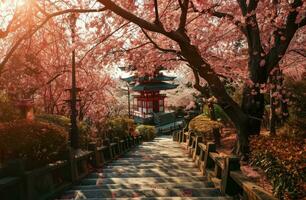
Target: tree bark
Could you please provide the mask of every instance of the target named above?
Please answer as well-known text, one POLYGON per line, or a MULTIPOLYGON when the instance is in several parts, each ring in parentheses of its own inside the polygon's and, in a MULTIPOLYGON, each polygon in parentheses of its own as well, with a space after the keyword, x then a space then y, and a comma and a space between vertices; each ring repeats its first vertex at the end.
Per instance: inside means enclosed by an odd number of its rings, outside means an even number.
POLYGON ((275 136, 276 134, 276 121, 275 104, 275 98, 273 96, 274 91, 272 88, 270 91, 270 118, 269 123, 270 121, 269 125, 270 133, 271 136, 275 136))
POLYGON ((251 88, 247 86, 246 85, 243 89, 243 94, 242 103, 241 107, 243 111, 248 117, 249 118, 247 126, 248 128, 249 135, 259 135, 261 127, 262 118, 264 113, 265 104, 264 99, 264 95, 259 92, 259 88, 251 88), (257 94, 252 94, 252 89, 255 93, 257 94))
POLYGON ((216 120, 216 117, 214 108, 214 104, 212 103, 208 103, 208 107, 209 111, 210 119, 214 121, 216 120))
POLYGON ((190 66, 196 66, 196 70, 197 70, 200 76, 206 80, 211 90, 213 96, 217 98, 218 103, 225 112, 233 122, 238 131, 238 147, 236 153, 244 158, 247 158, 249 153, 249 142, 248 138, 249 134, 249 117, 243 111, 240 107, 227 93, 225 89, 224 85, 218 77, 212 70, 210 66, 204 61, 196 47, 195 47, 190 44, 188 45, 179 43, 182 53, 183 57, 189 62, 190 66))

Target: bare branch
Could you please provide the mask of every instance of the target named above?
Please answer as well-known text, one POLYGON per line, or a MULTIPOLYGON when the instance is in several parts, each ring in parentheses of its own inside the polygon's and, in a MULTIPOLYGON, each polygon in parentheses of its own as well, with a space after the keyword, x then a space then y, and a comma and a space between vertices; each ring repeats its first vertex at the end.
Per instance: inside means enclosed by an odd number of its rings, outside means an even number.
POLYGON ((306 57, 306 49, 293 49, 288 52, 293 52, 300 55, 301 56, 306 57))
POLYGON ((122 28, 126 26, 131 22, 128 22, 124 23, 124 24, 120 26, 116 29, 106 36, 101 40, 97 43, 91 48, 87 51, 79 61, 79 63, 83 63, 82 62, 88 54, 94 50, 101 44, 107 40, 109 38, 115 33, 122 29, 122 28))
POLYGON ((177 55, 181 55, 182 54, 178 51, 171 49, 166 49, 161 47, 155 42, 153 40, 146 32, 144 29, 141 29, 142 31, 148 39, 154 46, 156 48, 159 50, 164 52, 173 53, 177 55))
POLYGON ((155 23, 158 24, 160 23, 159 14, 158 8, 158 4, 157 0, 154 0, 155 14, 155 23))
POLYGON ((179 32, 183 33, 185 32, 185 28, 187 19, 187 15, 188 11, 187 13, 188 10, 189 0, 184 0, 184 2, 182 3, 180 3, 181 11, 180 21, 178 29, 179 32))

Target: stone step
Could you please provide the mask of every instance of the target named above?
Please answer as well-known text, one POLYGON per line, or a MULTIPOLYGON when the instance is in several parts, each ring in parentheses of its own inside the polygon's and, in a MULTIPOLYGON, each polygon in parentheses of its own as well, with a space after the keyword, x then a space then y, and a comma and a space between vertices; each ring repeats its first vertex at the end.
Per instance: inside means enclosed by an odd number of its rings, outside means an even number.
POLYGON ((108 165, 104 167, 103 170, 110 169, 116 170, 125 169, 130 169, 134 170, 141 169, 149 169, 156 168, 169 169, 167 170, 174 169, 183 169, 190 170, 195 169, 196 166, 194 165, 185 166, 169 165, 158 166, 156 165, 128 165, 130 166, 126 165, 122 166, 123 165, 108 165))
POLYGON ((120 168, 121 167, 117 167, 115 168, 110 168, 98 169, 96 173, 148 173, 152 172, 155 173, 170 172, 168 171, 174 172, 178 174, 188 173, 192 173, 201 172, 197 169, 192 167, 193 168, 176 169, 172 168, 172 169, 160 167, 156 168, 149 168, 145 169, 133 168, 128 168, 124 167, 120 168))
POLYGON ((187 188, 185 189, 192 188, 213 188, 214 186, 215 185, 211 182, 195 181, 191 182, 175 183, 162 183, 154 184, 145 182, 145 183, 126 184, 122 184, 94 185, 81 185, 73 186, 72 189, 74 190, 78 190, 97 189, 155 189, 162 189, 181 188, 187 188))
POLYGON ((180 177, 185 176, 183 177, 197 176, 201 176, 201 172, 184 172, 178 173, 174 171, 169 170, 168 172, 163 171, 159 171, 153 172, 155 171, 149 172, 138 172, 134 173, 122 172, 114 172, 108 173, 104 172, 100 173, 93 173, 88 176, 88 178, 118 178, 122 177, 122 178, 145 177, 157 177, 172 176, 176 176, 180 177))
POLYGON ((80 181, 79 185, 75 185, 61 196, 60 200, 83 199, 93 200, 120 199, 125 200, 129 199, 138 200, 144 199, 151 200, 204 200, 224 200, 229 199, 222 196, 219 189, 216 189, 214 183, 201 175, 191 158, 188 157, 188 151, 182 148, 180 144, 173 142, 171 136, 157 138, 152 142, 146 142, 142 145, 134 148, 128 152, 120 156, 115 160, 89 175, 84 179, 80 181))
MULTIPOLYGON (((122 200, 232 200, 232 198, 226 197, 150 197, 126 198, 117 198, 114 199, 122 200)), ((115 200, 113 199, 115 198, 86 198, 86 200, 115 200)), ((55 199, 58 200, 71 200, 75 198, 68 196, 65 198, 55 199)))
POLYGON ((182 169, 190 167, 196 167, 195 163, 191 162, 185 163, 172 163, 156 162, 152 161, 150 162, 114 162, 110 163, 105 167, 108 168, 117 166, 126 167, 126 168, 129 167, 148 168, 161 167, 168 167, 170 170, 172 167, 177 168, 182 168, 182 169))
POLYGON ((124 165, 129 164, 136 164, 134 165, 150 163, 157 164, 179 164, 175 162, 177 162, 185 164, 193 164, 193 163, 192 159, 159 159, 155 159, 155 160, 145 157, 141 160, 142 159, 128 160, 119 159, 112 162, 111 164, 120 164, 124 165))
POLYGON ((64 193, 64 195, 70 196, 74 195, 74 197, 79 194, 81 195, 81 194, 87 198, 124 198, 147 197, 216 197, 221 196, 220 190, 212 188, 196 189, 192 188, 194 189, 98 189, 76 190, 70 190, 64 193))
POLYGON ((170 183, 168 182, 175 183, 179 183, 197 181, 207 181, 207 177, 198 176, 194 176, 192 177, 155 177, 135 178, 87 178, 83 179, 80 183, 80 185, 93 185, 112 184, 130 184, 149 183, 155 184, 158 183, 170 183))
POLYGON ((141 159, 144 156, 154 159, 157 158, 185 158, 186 160, 186 156, 184 155, 179 154, 175 155, 167 154, 133 154, 129 155, 131 154, 125 154, 127 155, 122 155, 124 156, 119 158, 125 160, 141 159))

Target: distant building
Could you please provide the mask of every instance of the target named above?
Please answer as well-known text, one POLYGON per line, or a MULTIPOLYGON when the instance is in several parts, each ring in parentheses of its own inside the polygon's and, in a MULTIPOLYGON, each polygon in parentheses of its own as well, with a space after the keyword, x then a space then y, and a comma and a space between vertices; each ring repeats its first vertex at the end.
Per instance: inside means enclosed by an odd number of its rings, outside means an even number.
POLYGON ((137 76, 137 74, 126 78, 122 78, 122 80, 126 81, 131 87, 132 92, 133 91, 137 93, 133 97, 133 107, 132 115, 136 124, 141 124, 154 125, 160 133, 167 132, 177 129, 181 128, 184 124, 184 120, 176 118, 175 113, 170 111, 166 111, 166 105, 165 100, 167 96, 166 95, 159 92, 166 90, 174 89, 178 87, 178 85, 171 82, 177 77, 167 76, 161 72, 162 68, 160 68, 152 75, 137 76))

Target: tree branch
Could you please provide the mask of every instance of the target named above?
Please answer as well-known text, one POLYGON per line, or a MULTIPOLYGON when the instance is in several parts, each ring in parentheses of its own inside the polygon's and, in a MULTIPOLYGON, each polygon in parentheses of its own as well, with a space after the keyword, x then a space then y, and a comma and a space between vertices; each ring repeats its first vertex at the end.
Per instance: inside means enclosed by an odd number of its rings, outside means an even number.
POLYGON ((0 64, 0 75, 4 67, 11 57, 15 51, 23 41, 31 37, 32 36, 41 28, 52 18, 57 16, 69 13, 84 13, 97 12, 101 12, 106 10, 106 8, 102 8, 98 9, 69 9, 61 11, 56 12, 49 15, 44 19, 42 23, 37 26, 30 31, 26 33, 16 41, 16 42, 8 52, 0 64))
POLYGON ((160 24, 159 13, 158 8, 158 4, 157 0, 154 0, 155 14, 155 24, 160 24))
POLYGON ((224 18, 228 19, 234 23, 244 35, 248 34, 246 33, 246 29, 244 28, 243 23, 238 20, 235 20, 234 16, 230 14, 222 12, 216 11, 212 9, 211 8, 209 13, 214 16, 220 18, 224 18))
POLYGON ((277 29, 278 30, 275 30, 273 34, 275 43, 274 47, 272 47, 267 55, 268 61, 267 65, 268 71, 271 71, 278 63, 283 57, 283 56, 286 52, 290 43, 294 36, 297 30, 303 26, 301 26, 302 24, 304 19, 298 24, 295 23, 297 17, 299 13, 296 9, 301 6, 305 3, 301 0, 295 0, 291 5, 291 10, 288 15, 287 18, 285 26, 277 29))
POLYGON ((115 33, 117 32, 130 23, 131 22, 127 22, 125 23, 116 29, 106 36, 101 40, 97 43, 91 48, 87 51, 79 61, 79 63, 83 63, 82 62, 88 54, 98 47, 98 46, 104 42, 109 38, 115 33))
MULTIPOLYGON (((185 33, 185 29, 187 18, 187 14, 189 2, 189 0, 183 0, 185 1, 180 3, 181 10, 180 22, 179 24, 178 31, 182 33, 185 33)), ((178 1, 180 2, 180 0, 178 1)))
POLYGON ((141 29, 142 31, 150 42, 154 45, 154 47, 161 51, 171 53, 178 55, 180 55, 182 54, 178 51, 171 49, 166 49, 161 47, 155 42, 153 40, 146 32, 144 29, 141 29))

